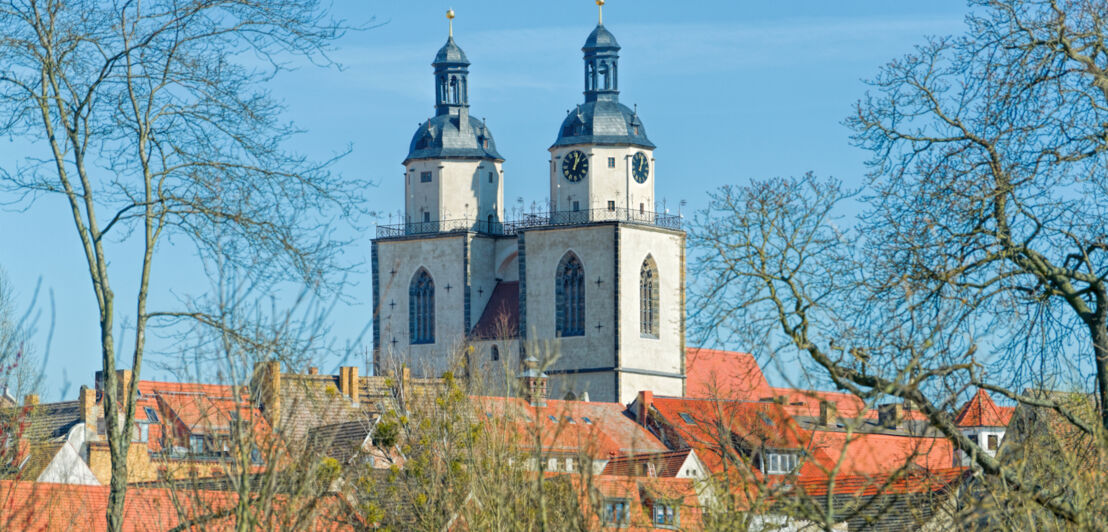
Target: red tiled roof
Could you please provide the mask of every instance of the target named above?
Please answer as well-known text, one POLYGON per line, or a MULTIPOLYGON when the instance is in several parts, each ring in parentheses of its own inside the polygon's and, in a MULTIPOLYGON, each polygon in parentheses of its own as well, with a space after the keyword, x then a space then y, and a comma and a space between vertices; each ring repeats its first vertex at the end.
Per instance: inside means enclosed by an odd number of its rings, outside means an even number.
POLYGON ((553 400, 547 400, 544 407, 535 407, 518 397, 485 397, 473 397, 476 407, 487 420, 507 422, 505 428, 523 438, 521 443, 529 444, 537 431, 544 452, 573 453, 584 453, 594 458, 603 458, 630 453, 663 452, 668 450, 654 435, 624 414, 625 406, 617 403, 553 400))
POLYGON ((699 398, 714 398, 757 401, 762 398, 772 395, 772 390, 753 356, 745 353, 699 348, 687 348, 686 353, 686 393, 688 397, 699 398))
POLYGON ((500 281, 496 285, 480 318, 473 329, 472 334, 475 338, 492 339, 506 336, 511 338, 519 335, 519 281, 500 281))
MULTIPOLYGON (((848 432, 841 430, 812 430, 801 427, 789 411, 790 406, 771 402, 759 402, 655 397, 652 404, 664 423, 681 441, 666 440, 670 446, 689 446, 697 450, 698 456, 714 474, 725 470, 726 446, 740 440, 748 448, 804 449, 811 458, 803 462, 799 471, 801 477, 823 478, 838 465, 838 472, 842 474, 873 475, 886 474, 908 465, 930 469, 951 467, 953 457, 953 445, 943 437, 902 434, 848 432)), ((760 473, 754 471, 755 478, 761 478, 760 473)))
MULTIPOLYGON (((65 530, 106 531, 105 515, 109 490, 108 486, 96 486, 6 481, 0 481, 0 528, 8 530, 65 530)), ((234 493, 196 490, 175 494, 166 489, 130 487, 128 491, 124 510, 123 531, 131 532, 162 531, 172 529, 180 523, 181 516, 192 519, 226 509, 234 504, 234 493)), ((233 517, 206 521, 202 527, 206 530, 234 530, 233 517)), ((351 530, 321 516, 312 523, 311 530, 351 530)), ((263 528, 280 528, 287 515, 272 515, 269 522, 258 524, 263 528)), ((340 516, 336 507, 324 508, 323 515, 340 516)), ((287 506, 278 504, 279 509, 287 506)))
MULTIPOLYGON (((953 467, 925 471, 917 470, 898 475, 882 476, 846 475, 838 475, 834 477, 833 492, 836 495, 848 494, 856 497, 871 496, 879 493, 887 495, 892 494, 924 493, 944 490, 964 476, 970 469, 963 467, 953 467)), ((823 478, 799 479, 794 485, 797 491, 808 496, 822 496, 829 492, 831 483, 823 478)))
POLYGON ((1014 409, 997 407, 985 390, 979 388, 975 395, 962 407, 955 420, 957 427, 1006 427, 1009 423, 1014 409))
POLYGON ((689 449, 657 453, 639 454, 615 457, 608 461, 602 475, 633 476, 675 477, 680 473, 680 469, 693 451, 689 449), (650 471, 650 465, 653 465, 653 471, 650 471))

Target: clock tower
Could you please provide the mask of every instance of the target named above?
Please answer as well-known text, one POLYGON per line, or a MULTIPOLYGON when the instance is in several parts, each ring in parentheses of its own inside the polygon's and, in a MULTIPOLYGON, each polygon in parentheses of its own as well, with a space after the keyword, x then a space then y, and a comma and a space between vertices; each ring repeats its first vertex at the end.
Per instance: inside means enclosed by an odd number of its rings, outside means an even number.
POLYGON ((588 37, 582 50, 584 54, 584 102, 569 111, 562 124, 556 141, 550 148, 550 187, 551 211, 590 221, 612 220, 649 216, 654 210, 654 145, 647 137, 644 125, 636 112, 619 102, 619 45, 614 35, 600 22, 588 37))

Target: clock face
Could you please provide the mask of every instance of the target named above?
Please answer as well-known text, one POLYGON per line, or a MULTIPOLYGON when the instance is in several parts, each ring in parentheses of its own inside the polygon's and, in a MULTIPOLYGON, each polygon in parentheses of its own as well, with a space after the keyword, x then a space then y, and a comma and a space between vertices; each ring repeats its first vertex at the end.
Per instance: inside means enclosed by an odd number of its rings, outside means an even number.
POLYGON ((583 179, 587 175, 588 171, 589 162, 586 155, 580 151, 576 150, 568 153, 564 156, 562 163, 562 168, 563 176, 568 180, 572 182, 577 182, 583 179))
POLYGON ((637 152, 632 159, 632 174, 636 182, 642 184, 647 180, 650 171, 649 162, 644 152, 637 152))

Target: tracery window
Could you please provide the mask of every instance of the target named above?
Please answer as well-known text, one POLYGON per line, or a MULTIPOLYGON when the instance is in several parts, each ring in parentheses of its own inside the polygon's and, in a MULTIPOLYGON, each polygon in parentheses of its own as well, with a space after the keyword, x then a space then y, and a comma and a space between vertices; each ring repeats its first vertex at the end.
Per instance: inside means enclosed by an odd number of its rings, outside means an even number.
POLYGON ((434 283, 432 278, 426 270, 421 268, 414 276, 411 282, 409 290, 409 310, 410 344, 429 344, 434 342, 435 327, 434 323, 435 311, 435 302, 434 283))
POLYGON ((568 252, 562 259, 557 269, 556 286, 556 336, 583 336, 585 320, 585 293, 584 272, 582 264, 575 254, 568 252))
POLYGON ((652 256, 647 256, 642 265, 640 273, 640 331, 642 337, 658 339, 659 327, 659 278, 657 268, 652 256))

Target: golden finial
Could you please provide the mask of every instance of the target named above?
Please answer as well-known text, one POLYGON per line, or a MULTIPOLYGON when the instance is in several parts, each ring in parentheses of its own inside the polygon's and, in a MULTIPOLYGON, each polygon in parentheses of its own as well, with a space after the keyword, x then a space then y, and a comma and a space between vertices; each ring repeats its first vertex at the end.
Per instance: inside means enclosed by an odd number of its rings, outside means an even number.
POLYGON ((455 17, 455 13, 453 9, 447 9, 446 16, 448 20, 449 30, 449 36, 452 37, 453 35, 453 29, 452 22, 455 17))
POLYGON ((598 7, 598 23, 602 25, 603 21, 603 5, 605 4, 605 0, 595 0, 598 7))

